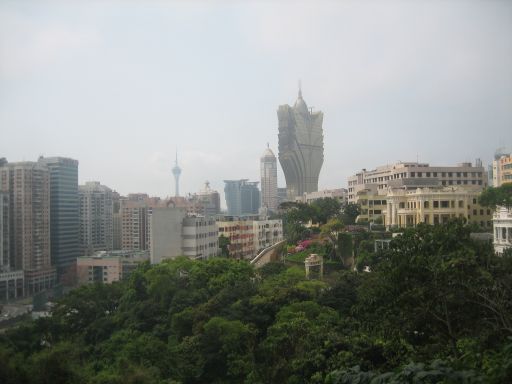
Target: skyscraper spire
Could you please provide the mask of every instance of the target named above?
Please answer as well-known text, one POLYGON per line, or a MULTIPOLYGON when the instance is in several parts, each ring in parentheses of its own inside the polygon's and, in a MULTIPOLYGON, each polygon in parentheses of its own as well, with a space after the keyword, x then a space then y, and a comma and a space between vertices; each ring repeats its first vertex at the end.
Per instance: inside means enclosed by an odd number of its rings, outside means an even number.
POLYGON ((172 169, 172 172, 174 176, 175 180, 175 195, 176 197, 179 196, 179 178, 181 174, 181 169, 178 164, 177 149, 176 151, 175 165, 172 169))
POLYGON ((301 81, 299 78, 298 85, 299 85, 298 98, 302 98, 301 82, 301 81))

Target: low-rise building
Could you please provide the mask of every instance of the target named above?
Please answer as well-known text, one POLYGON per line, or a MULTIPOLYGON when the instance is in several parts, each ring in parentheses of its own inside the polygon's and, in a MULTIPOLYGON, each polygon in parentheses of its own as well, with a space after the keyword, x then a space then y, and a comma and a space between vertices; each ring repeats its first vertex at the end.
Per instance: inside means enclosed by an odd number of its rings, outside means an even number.
POLYGON ((218 235, 223 236, 229 239, 230 243, 228 247, 230 257, 237 259, 251 259, 256 255, 255 240, 254 242, 253 220, 243 218, 231 217, 225 217, 218 221, 217 220, 218 235))
POLYGON ((230 242, 228 249, 231 258, 240 259, 252 259, 262 250, 275 244, 283 240, 282 220, 259 220, 257 216, 251 217, 236 217, 226 216, 217 221, 218 235, 228 238, 230 242))
POLYGON ((495 252, 501 254, 504 250, 508 248, 512 248, 512 209, 501 206, 495 212, 493 216, 493 224, 494 230, 493 234, 494 238, 493 240, 495 252))
POLYGON ((283 235, 282 220, 254 220, 253 223, 254 243, 254 247, 256 254, 262 250, 275 244, 283 240, 283 235))
POLYGON ((149 260, 149 251, 129 251, 117 250, 115 251, 100 251, 91 256, 85 256, 77 258, 77 281, 79 285, 97 283, 103 283, 108 284, 128 278, 132 271, 141 263, 149 260))
POLYGON ((309 193, 305 193, 301 196, 296 196, 296 201, 305 203, 309 204, 316 200, 324 198, 330 198, 338 200, 342 204, 347 203, 348 197, 348 193, 347 189, 343 188, 337 189, 328 189, 309 193))
POLYGON ((420 223, 433 224, 443 224, 452 219, 461 218, 465 220, 469 223, 474 223, 484 228, 492 229, 492 214, 491 209, 480 206, 478 202, 478 198, 481 192, 478 187, 472 188, 467 187, 463 188, 459 187, 438 187, 436 188, 417 188, 416 190, 390 189, 387 195, 387 206, 384 215, 384 221, 387 228, 396 227, 411 227, 420 223))
POLYGON ((487 186, 488 180, 487 173, 482 165, 480 160, 477 160, 474 167, 472 163, 461 163, 454 166, 432 166, 427 163, 409 162, 400 162, 378 167, 372 170, 368 170, 364 169, 352 176, 348 177, 348 202, 357 203, 357 193, 362 190, 367 189, 373 186, 379 191, 386 191, 388 187, 395 188, 400 188, 412 190, 418 188, 445 186, 477 186, 481 189, 487 186))

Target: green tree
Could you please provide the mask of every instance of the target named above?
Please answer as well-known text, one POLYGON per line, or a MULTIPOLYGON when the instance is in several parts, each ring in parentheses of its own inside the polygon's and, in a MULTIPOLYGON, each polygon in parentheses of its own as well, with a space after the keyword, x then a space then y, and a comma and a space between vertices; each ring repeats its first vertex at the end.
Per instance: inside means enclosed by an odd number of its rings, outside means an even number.
POLYGON ((340 203, 337 199, 331 198, 321 198, 314 200, 311 204, 312 211, 311 213, 312 215, 311 220, 317 223, 321 224, 325 224, 331 219, 339 215, 341 207, 340 203))
POLYGON ((507 183, 497 187, 489 187, 484 190, 481 194, 479 198, 479 203, 483 206, 489 207, 494 209, 498 206, 506 206, 509 210, 512 206, 512 183, 507 183))
POLYGON ((337 218, 333 218, 335 219, 330 219, 327 223, 321 226, 321 234, 327 237, 333 246, 332 250, 332 258, 336 258, 336 252, 339 235, 343 230, 344 228, 343 222, 337 218))
POLYGON ((345 224, 350 225, 354 224, 357 217, 360 213, 360 209, 358 205, 354 203, 346 203, 342 208, 342 219, 345 224))
POLYGON ((219 243, 219 247, 221 250, 221 256, 224 257, 229 257, 229 246, 231 243, 229 238, 224 236, 225 235, 221 235, 218 239, 219 243))

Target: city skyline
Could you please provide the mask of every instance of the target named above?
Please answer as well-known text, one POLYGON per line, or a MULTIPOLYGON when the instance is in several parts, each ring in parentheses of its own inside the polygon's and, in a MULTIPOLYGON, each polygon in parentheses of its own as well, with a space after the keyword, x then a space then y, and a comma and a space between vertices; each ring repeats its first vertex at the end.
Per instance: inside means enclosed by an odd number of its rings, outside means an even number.
MULTIPOLYGON (((324 112, 325 158, 318 189, 346 187, 346 178, 361 169, 398 161, 419 161, 441 166, 480 158, 488 165, 497 146, 511 146, 512 106, 512 4, 502 2, 412 3, 387 1, 383 4, 347 2, 339 4, 327 2, 261 4, 151 3, 150 7, 137 2, 118 8, 115 3, 77 3, 5 2, 0 5, 0 125, 6 138, 0 146, 0 155, 10 162, 35 161, 40 155, 68 157, 79 160, 79 183, 96 180, 123 194, 142 192, 161 197, 172 196, 174 183, 171 172, 175 147, 180 147, 181 195, 197 192, 206 180, 222 194, 224 179, 258 179, 260 150, 267 143, 277 153, 276 106, 294 102, 299 77, 305 93, 324 112), (306 55, 304 47, 315 47, 306 55)), ((278 167, 278 186, 285 186, 283 171, 278 167)))

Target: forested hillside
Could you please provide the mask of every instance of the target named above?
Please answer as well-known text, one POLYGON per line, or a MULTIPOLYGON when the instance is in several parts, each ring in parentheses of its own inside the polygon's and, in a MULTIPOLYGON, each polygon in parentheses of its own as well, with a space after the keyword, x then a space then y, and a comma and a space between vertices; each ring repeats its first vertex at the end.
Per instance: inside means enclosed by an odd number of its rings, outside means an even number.
POLYGON ((472 242, 468 230, 460 222, 438 227, 422 226, 407 231, 373 260, 371 272, 340 272, 323 281, 304 279, 304 270, 275 263, 255 271, 248 263, 222 259, 201 262, 179 259, 154 266, 145 265, 134 273, 128 281, 110 285, 87 286, 74 290, 57 304, 51 317, 21 326, 2 335, 0 339, 0 383, 260 383, 511 383, 512 377, 512 257, 495 258, 490 244, 472 242))

